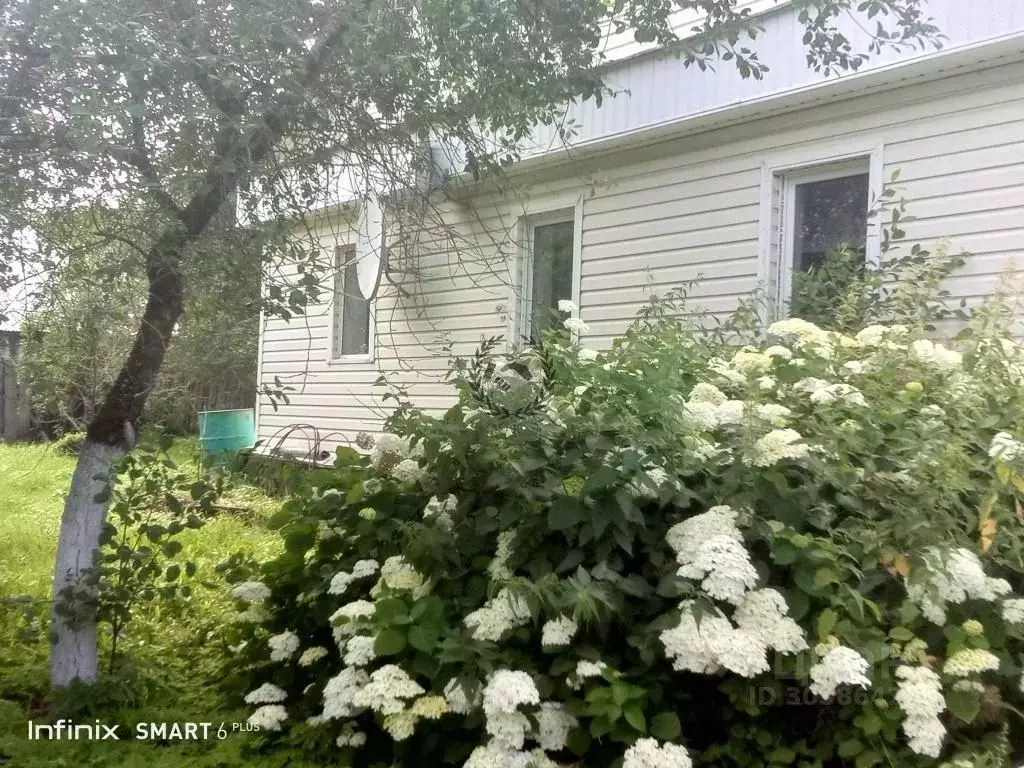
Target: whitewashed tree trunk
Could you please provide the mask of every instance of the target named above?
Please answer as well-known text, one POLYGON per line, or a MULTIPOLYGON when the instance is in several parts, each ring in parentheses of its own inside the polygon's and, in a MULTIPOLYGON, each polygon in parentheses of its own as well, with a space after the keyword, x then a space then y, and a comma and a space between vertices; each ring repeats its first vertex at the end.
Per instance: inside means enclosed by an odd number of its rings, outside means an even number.
MULTIPOLYGON (((91 566, 108 508, 108 502, 96 502, 96 496, 106 485, 113 463, 126 453, 123 444, 111 445, 87 439, 81 448, 62 516, 56 560, 52 597, 55 603, 62 589, 77 583, 83 570, 91 566)), ((54 611, 52 624, 53 644, 51 651, 51 685, 62 688, 77 678, 85 682, 95 681, 98 666, 97 625, 95 618, 68 626, 54 611)))

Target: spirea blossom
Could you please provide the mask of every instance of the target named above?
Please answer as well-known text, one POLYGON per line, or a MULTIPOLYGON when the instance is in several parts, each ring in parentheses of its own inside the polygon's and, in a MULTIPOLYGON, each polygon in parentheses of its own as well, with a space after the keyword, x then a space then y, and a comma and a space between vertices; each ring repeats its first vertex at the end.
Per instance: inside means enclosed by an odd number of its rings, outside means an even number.
POLYGON ((404 485, 412 485, 420 482, 425 476, 426 472, 415 459, 404 459, 394 466, 391 472, 391 476, 398 482, 404 485))
POLYGON ((728 505, 718 505, 710 508, 705 512, 691 517, 671 527, 666 534, 666 541, 677 556, 677 562, 684 564, 692 562, 697 556, 703 544, 716 536, 722 535, 742 538, 736 523, 738 512, 728 505))
POLYGON ((300 641, 297 635, 290 630, 268 638, 268 645, 271 651, 269 660, 278 662, 285 661, 291 657, 300 648, 300 641))
POLYGON ((745 404, 742 400, 728 400, 715 407, 715 414, 718 425, 723 426, 734 425, 743 423, 745 404))
POLYGON ((786 347, 779 345, 772 345, 764 350, 764 354, 773 358, 778 358, 784 361, 788 361, 792 359, 793 355, 792 351, 786 347))
POLYGON ((440 499, 436 495, 431 497, 425 506, 423 513, 423 519, 428 520, 434 519, 441 520, 447 519, 450 523, 451 519, 450 515, 457 507, 457 497, 453 494, 448 494, 444 499, 440 499))
POLYGON ((571 332, 579 334, 589 332, 590 328, 585 322, 578 318, 574 317, 570 317, 563 321, 563 327, 571 332))
POLYGON ((513 750, 523 750, 527 734, 530 729, 530 722, 524 713, 516 712, 496 712, 486 715, 485 729, 491 737, 493 742, 513 750))
POLYGON ((809 452, 809 445, 799 442, 804 438, 795 430, 786 428, 773 430, 757 440, 754 445, 752 455, 749 460, 752 465, 762 467, 771 466, 784 459, 800 459, 806 457, 809 452))
POLYGON ((376 657, 374 647, 376 637, 358 636, 354 636, 349 639, 346 644, 343 660, 346 666, 355 667, 364 667, 371 663, 376 657))
POLYGON ((388 470, 410 455, 410 444, 408 439, 387 432, 376 437, 371 454, 371 462, 376 469, 388 470))
POLYGON ((718 406, 711 403, 700 401, 692 401, 685 403, 682 407, 683 417, 686 423, 692 427, 705 430, 711 430, 716 428, 719 424, 718 413, 718 406))
POLYGON ((750 560, 749 553, 741 540, 729 535, 720 535, 712 538, 705 542, 691 562, 682 564, 677 574, 688 579, 701 580, 701 588, 712 598, 736 605, 741 601, 745 593, 756 584, 758 577, 757 572, 750 560))
POLYGON ((423 576, 400 555, 387 558, 380 570, 380 583, 394 590, 405 591, 415 591, 423 587, 425 581, 423 576))
POLYGON ((699 402, 708 403, 715 406, 720 405, 729 399, 720 389, 709 383, 701 382, 694 385, 690 392, 688 399, 691 403, 695 403, 699 402))
POLYGON ((812 682, 809 689, 819 697, 826 700, 833 697, 839 685, 870 687, 871 683, 865 674, 869 667, 868 661, 855 650, 841 645, 835 645, 827 650, 818 663, 814 664, 809 671, 812 682))
POLYGON ((1015 598, 1003 601, 1002 606, 1002 614, 1003 618, 1006 623, 1019 625, 1024 624, 1024 599, 1015 598))
POLYGON ((490 742, 490 743, 476 747, 463 765, 463 768, 526 768, 530 760, 530 753, 510 749, 498 743, 490 742))
POLYGON ((357 707, 354 702, 355 696, 369 680, 369 676, 361 669, 348 667, 343 669, 326 683, 323 692, 324 707, 322 715, 325 719, 342 719, 354 716, 363 707, 357 707))
POLYGON ((771 369, 773 365, 772 357, 765 353, 759 351, 752 347, 746 347, 737 351, 730 362, 730 366, 735 370, 748 375, 763 373, 771 369))
POLYGON ((926 339, 920 339, 911 343, 910 352, 916 359, 940 371, 946 372, 956 370, 962 366, 962 354, 926 339))
POLYGON ((895 695, 895 701, 905 715, 903 729, 908 739, 908 746, 916 753, 936 758, 940 755, 946 731, 940 716, 947 709, 939 676, 926 666, 902 666, 897 671, 897 691, 895 695))
POLYGON ((255 601, 267 599, 271 596, 271 591, 264 583, 257 581, 248 581, 236 585, 232 590, 232 597, 238 600, 255 601))
POLYGON ((997 458, 1007 462, 1012 462, 1019 456, 1024 455, 1024 444, 1016 440, 1010 433, 1004 432, 998 432, 992 439, 988 453, 991 458, 997 458))
POLYGON ((283 706, 275 704, 260 706, 248 719, 247 722, 262 731, 280 731, 284 720, 288 719, 288 715, 286 710, 283 706))
POLYGON ((245 696, 244 701, 249 704, 260 704, 277 703, 283 701, 287 698, 286 692, 277 686, 269 683, 265 683, 258 688, 252 691, 245 696))
POLYGON ((789 318, 771 324, 768 328, 768 333, 783 339, 790 339, 797 345, 801 347, 809 345, 816 346, 827 346, 830 342, 831 338, 828 332, 809 322, 798 318, 789 318))
POLYGON ((505 530, 498 533, 495 555, 488 567, 488 571, 492 580, 501 581, 511 578, 512 573, 507 564, 514 553, 514 545, 516 534, 514 530, 505 530))
POLYGON ((567 313, 571 315, 578 313, 578 307, 573 301, 563 299, 558 301, 557 306, 559 312, 567 313))
POLYGON ((578 630, 577 623, 570 618, 565 616, 561 616, 545 623, 542 628, 542 635, 541 642, 544 647, 564 647, 569 645, 578 630))
POLYGON ((438 719, 451 710, 445 696, 430 695, 423 696, 415 700, 409 710, 419 718, 434 720, 438 719))
POLYGON ((783 595, 770 587, 749 592, 739 604, 733 618, 739 628, 757 637, 769 648, 785 654, 793 654, 804 650, 808 647, 802 628, 788 615, 789 608, 783 595))
POLYGON ((353 567, 351 574, 354 579, 366 578, 375 574, 379 568, 378 562, 373 559, 358 560, 353 567))
POLYGON ((519 706, 538 704, 540 700, 539 693, 530 675, 523 671, 503 669, 495 671, 489 678, 483 694, 483 707, 485 714, 489 717, 495 714, 515 712, 519 706))
POLYGON ((535 716, 537 723, 537 741, 542 749, 550 751, 560 751, 566 747, 566 742, 569 732, 578 725, 578 719, 565 710, 564 706, 560 703, 554 702, 543 702, 540 709, 535 716))
POLYGON ((661 744, 653 738, 641 738, 626 750, 623 760, 623 768, 691 768, 692 762, 687 751, 684 747, 669 743, 661 744))
POLYGON ((788 407, 774 403, 768 403, 757 406, 755 413, 758 418, 774 426, 779 427, 785 426, 788 420, 792 415, 792 411, 788 407))
POLYGON ((386 716, 385 716, 382 724, 384 729, 391 737, 394 741, 399 742, 403 741, 412 736, 419 718, 410 711, 400 711, 386 716))
POLYGON ((320 646, 316 646, 306 649, 300 656, 298 662, 299 667, 307 667, 311 666, 317 661, 325 657, 328 653, 326 648, 320 646))
POLYGON ((988 671, 996 671, 999 667, 999 659, 996 655, 985 649, 961 649, 948 658, 943 666, 943 672, 947 675, 954 677, 966 677, 988 671))
POLYGON ((473 702, 468 698, 463 684, 456 678, 449 681, 446 685, 443 692, 450 709, 453 713, 466 715, 473 711, 474 708, 479 705, 480 693, 479 688, 477 688, 477 694, 473 702))
POLYGON ((473 637, 479 640, 497 642, 505 632, 527 623, 531 617, 529 607, 525 600, 515 596, 506 589, 502 589, 493 600, 489 601, 481 608, 468 614, 463 620, 466 626, 472 630, 473 637))
POLYGON ((338 595, 343 594, 354 580, 352 574, 345 571, 337 572, 333 577, 328 588, 328 594, 338 595))
POLYGON ((347 727, 337 738, 335 744, 340 747, 349 747, 358 748, 362 746, 366 743, 366 737, 365 733, 347 727))
POLYGON ((922 556, 928 566, 923 575, 916 574, 907 587, 908 595, 922 610, 926 618, 933 623, 940 625, 945 623, 945 606, 950 603, 959 604, 969 599, 991 601, 999 597, 1003 587, 998 580, 987 577, 977 555, 964 547, 947 552, 934 548, 928 548, 922 556))
POLYGON ((382 667, 372 673, 368 682, 354 696, 353 703, 362 708, 370 709, 384 715, 396 714, 404 709, 404 700, 413 698, 424 693, 424 689, 417 683, 402 669, 396 665, 390 664, 382 667))

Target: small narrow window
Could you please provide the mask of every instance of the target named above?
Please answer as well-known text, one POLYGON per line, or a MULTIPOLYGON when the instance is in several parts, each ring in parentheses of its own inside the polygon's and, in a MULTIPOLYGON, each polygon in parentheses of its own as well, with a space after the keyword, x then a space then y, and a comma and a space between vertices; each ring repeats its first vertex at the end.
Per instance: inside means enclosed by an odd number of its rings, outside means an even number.
POLYGON ((370 301, 364 298, 359 285, 355 247, 351 246, 341 246, 336 249, 335 256, 333 331, 332 359, 368 356, 370 349, 370 334, 371 328, 370 301))
POLYGON ((548 217, 527 223, 527 254, 523 294, 525 299, 524 316, 527 320, 522 335, 535 343, 539 339, 539 332, 550 325, 559 301, 573 299, 574 227, 570 212, 568 218, 556 219, 548 217))
POLYGON ((782 274, 779 281, 783 303, 788 304, 791 314, 816 321, 832 308, 828 305, 841 297, 845 286, 862 274, 865 268, 868 227, 870 176, 866 160, 792 172, 783 177, 784 191, 781 224, 782 274))

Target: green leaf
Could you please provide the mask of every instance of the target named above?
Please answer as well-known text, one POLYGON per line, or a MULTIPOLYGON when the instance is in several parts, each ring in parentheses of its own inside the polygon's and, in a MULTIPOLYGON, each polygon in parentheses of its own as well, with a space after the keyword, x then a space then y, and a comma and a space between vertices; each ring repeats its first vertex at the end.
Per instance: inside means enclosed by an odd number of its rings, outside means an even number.
POLYGON ((439 622, 443 615, 444 606, 442 599, 434 595, 430 595, 419 599, 413 605, 410 612, 410 618, 414 621, 419 621, 422 619, 426 619, 432 622, 439 622))
POLYGON ((971 723, 977 716, 980 711, 981 705, 981 698, 979 694, 973 691, 961 690, 952 690, 947 694, 946 699, 947 705, 951 713, 959 719, 966 723, 971 723))
POLYGON ((440 629, 432 625, 415 625, 409 629, 408 640, 409 644, 416 649, 425 653, 431 652, 435 647, 440 635, 440 629))
POLYGON ((376 602, 376 609, 374 615, 374 621, 379 626, 385 626, 403 623, 407 623, 409 616, 407 607, 404 601, 398 598, 386 598, 376 602))
POLYGON ((553 530, 559 531, 571 528, 579 523, 581 519, 581 511, 578 502, 572 497, 557 497, 552 504, 548 513, 548 526, 553 530))
POLYGON ((623 714, 627 722, 634 728, 641 733, 645 733, 647 727, 645 718, 642 707, 639 703, 631 703, 623 709, 623 714))
POLYGON ((823 639, 832 633, 838 621, 838 616, 834 610, 830 608, 825 608, 819 615, 816 624, 816 628, 819 638, 823 639))
POLYGON ((589 749, 592 740, 590 734, 581 727, 576 727, 569 732, 566 741, 566 745, 570 751, 579 756, 584 756, 589 749))
POLYGON ((402 652, 405 648, 407 644, 406 636, 402 631, 392 628, 384 630, 378 634, 374 646, 375 651, 378 656, 388 656, 395 655, 402 652))
POLYGON ((853 738, 840 743, 838 747, 838 755, 843 758, 852 758, 864 751, 866 745, 858 739, 853 738))
POLYGON ((671 712, 666 712, 653 716, 650 728, 650 735, 659 740, 664 741, 673 741, 680 737, 682 732, 680 720, 676 714, 671 712))
POLYGON ((167 569, 165 573, 165 577, 168 582, 176 581, 179 577, 181 572, 180 566, 176 564, 171 564, 167 569))

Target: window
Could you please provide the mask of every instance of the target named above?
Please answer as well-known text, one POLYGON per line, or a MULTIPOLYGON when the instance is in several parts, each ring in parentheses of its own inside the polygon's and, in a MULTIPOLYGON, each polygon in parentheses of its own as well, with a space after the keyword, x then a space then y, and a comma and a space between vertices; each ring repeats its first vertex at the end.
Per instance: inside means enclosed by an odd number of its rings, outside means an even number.
POLYGON ((364 298, 359 285, 355 246, 339 246, 335 252, 334 296, 331 358, 336 360, 354 357, 368 357, 370 353, 371 315, 370 301, 364 298))
POLYGON ((572 211, 560 215, 541 217, 527 221, 526 230, 526 253, 523 286, 523 316, 526 320, 520 336, 537 342, 541 330, 551 324, 554 310, 560 300, 573 300, 575 248, 574 235, 575 226, 572 211))
MULTIPOLYGON (((843 274, 862 270, 867 254, 871 177, 867 158, 860 160, 787 172, 778 177, 780 188, 778 259, 773 259, 781 272, 777 280, 781 307, 792 307, 795 314, 804 297, 798 294, 808 282, 799 278, 813 268, 820 268, 826 263, 826 257, 845 245, 843 274)), ((840 263, 833 261, 830 268, 840 263)), ((840 272, 833 270, 833 277, 840 272)))

